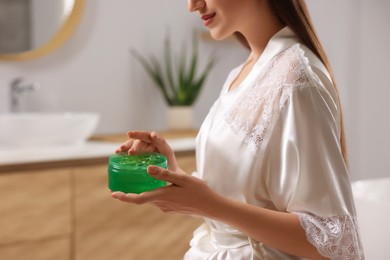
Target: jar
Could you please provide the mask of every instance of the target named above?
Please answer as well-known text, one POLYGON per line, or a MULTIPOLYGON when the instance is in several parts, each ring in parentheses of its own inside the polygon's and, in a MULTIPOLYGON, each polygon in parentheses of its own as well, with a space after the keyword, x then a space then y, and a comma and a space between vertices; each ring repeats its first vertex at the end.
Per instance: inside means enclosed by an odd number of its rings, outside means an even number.
POLYGON ((146 153, 134 155, 129 155, 125 153, 121 153, 117 154, 114 154, 109 157, 108 166, 108 188, 112 191, 120 191, 126 193, 140 193, 158 188, 167 185, 167 182, 163 180, 158 180, 147 173, 147 168, 149 165, 153 165, 167 169, 167 159, 164 155, 157 153, 146 153))

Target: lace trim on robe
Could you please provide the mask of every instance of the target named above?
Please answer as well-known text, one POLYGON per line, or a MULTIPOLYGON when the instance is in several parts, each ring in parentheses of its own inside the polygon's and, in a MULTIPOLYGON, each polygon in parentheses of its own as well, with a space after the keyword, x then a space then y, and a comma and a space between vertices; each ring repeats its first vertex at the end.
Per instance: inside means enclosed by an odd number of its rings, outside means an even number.
POLYGON ((255 154, 262 147, 266 134, 270 131, 270 127, 276 116, 278 116, 287 99, 291 94, 293 87, 307 87, 313 84, 312 77, 307 77, 308 73, 312 73, 307 60, 302 49, 296 44, 287 49, 275 57, 270 63, 271 64, 265 71, 264 76, 256 80, 235 103, 227 116, 226 121, 235 133, 240 133, 244 135, 244 141, 255 154))
POLYGON ((320 254, 325 257, 336 260, 345 260, 347 259, 360 260, 364 259, 364 255, 362 245, 359 238, 360 236, 356 217, 352 217, 348 215, 335 216, 326 218, 324 217, 320 217, 305 213, 296 213, 299 217, 302 226, 306 234, 307 240, 316 247, 320 254))

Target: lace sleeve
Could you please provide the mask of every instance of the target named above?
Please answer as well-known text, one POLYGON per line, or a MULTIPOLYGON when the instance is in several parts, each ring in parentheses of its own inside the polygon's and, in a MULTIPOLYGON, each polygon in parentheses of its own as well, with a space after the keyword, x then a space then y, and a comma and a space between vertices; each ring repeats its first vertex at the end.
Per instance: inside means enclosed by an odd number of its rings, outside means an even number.
POLYGON ((340 260, 350 259, 356 260, 360 260, 364 259, 363 249, 359 237, 358 225, 356 218, 348 215, 335 216, 326 218, 320 217, 305 213, 296 213, 299 217, 302 226, 306 234, 308 241, 317 248, 317 249, 322 255, 331 259, 340 260))

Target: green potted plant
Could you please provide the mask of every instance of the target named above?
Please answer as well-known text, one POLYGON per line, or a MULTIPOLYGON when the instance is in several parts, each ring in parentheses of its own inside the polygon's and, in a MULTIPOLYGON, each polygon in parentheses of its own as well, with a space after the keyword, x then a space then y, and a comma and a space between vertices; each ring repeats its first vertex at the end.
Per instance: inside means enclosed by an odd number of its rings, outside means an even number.
POLYGON ((162 65, 155 56, 151 56, 149 61, 138 52, 132 49, 133 56, 139 61, 143 68, 153 81, 161 93, 168 107, 167 121, 169 128, 174 129, 193 128, 193 122, 192 107, 198 97, 209 73, 215 64, 216 60, 215 56, 210 56, 204 69, 199 74, 199 64, 198 66, 199 56, 198 35, 195 31, 192 36, 192 50, 189 56, 189 61, 187 56, 186 45, 182 46, 179 56, 172 56, 171 43, 169 35, 165 38, 164 45, 164 59, 162 65))

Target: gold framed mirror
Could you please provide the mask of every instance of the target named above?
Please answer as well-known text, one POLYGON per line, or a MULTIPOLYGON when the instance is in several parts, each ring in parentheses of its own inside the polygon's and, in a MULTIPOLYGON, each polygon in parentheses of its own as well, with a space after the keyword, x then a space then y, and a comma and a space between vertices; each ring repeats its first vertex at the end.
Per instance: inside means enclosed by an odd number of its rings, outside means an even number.
POLYGON ((0 27, 0 60, 7 61, 23 61, 41 57, 53 51, 62 45, 68 39, 75 29, 79 22, 84 6, 84 0, 0 0, 0 5, 3 5, 2 12, 0 9, 0 23, 4 26, 9 23, 8 28, 4 28, 0 27), (22 42, 23 47, 15 47, 15 42, 22 42), (16 37, 8 37, 16 34, 16 37), (51 5, 54 9, 50 11, 51 5), (17 18, 18 14, 22 18, 17 18))

